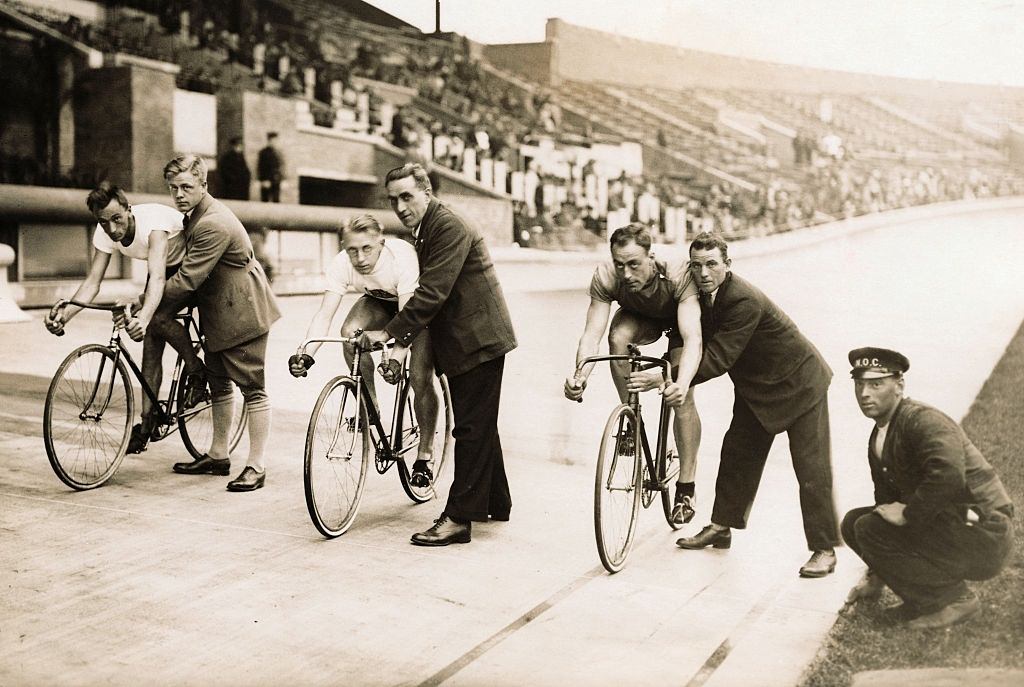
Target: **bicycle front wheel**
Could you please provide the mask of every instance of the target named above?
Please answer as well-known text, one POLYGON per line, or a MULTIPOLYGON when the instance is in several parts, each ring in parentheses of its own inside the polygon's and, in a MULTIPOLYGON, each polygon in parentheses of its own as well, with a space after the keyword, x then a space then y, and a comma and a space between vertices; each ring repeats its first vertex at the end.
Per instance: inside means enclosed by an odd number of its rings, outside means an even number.
POLYGON ((433 428, 425 427, 416 416, 411 388, 403 411, 401 431, 402 438, 401 453, 402 464, 399 471, 402 486, 409 498, 416 503, 423 503, 435 497, 436 489, 444 468, 451 458, 454 448, 452 433, 454 420, 447 378, 443 375, 436 378, 435 389, 438 401, 437 425, 433 428), (413 462, 417 459, 420 443, 425 440, 432 442, 430 467, 433 477, 428 486, 415 486, 410 481, 413 462))
POLYGON ((355 518, 361 498, 370 461, 370 440, 366 412, 359 401, 356 382, 351 377, 341 376, 330 381, 323 389, 313 409, 308 426, 304 462, 304 485, 307 508, 314 526, 325 537, 337 537, 348 530, 355 518))
MULTIPOLYGON (((213 441, 213 411, 211 399, 207 398, 192 408, 184 408, 185 384, 179 380, 176 393, 177 423, 185 448, 194 459, 198 460, 208 453, 213 441)), ((228 437, 228 450, 229 454, 235 450, 244 437, 247 426, 247 408, 239 394, 235 392, 233 400, 234 410, 231 428, 228 437)))
POLYGON ((602 564, 611 573, 618 572, 623 566, 632 544, 640 505, 641 491, 640 479, 641 475, 639 428, 634 411, 628 405, 622 404, 615 408, 607 421, 601 442, 597 465, 595 484, 594 519, 597 548, 602 564))
POLYGON ((134 417, 134 402, 132 389, 124 363, 107 347, 97 344, 88 344, 77 349, 67 356, 58 368, 49 387, 45 404, 43 433, 46 452, 52 468, 60 480, 75 490, 92 489, 105 483, 117 470, 124 458, 134 417))

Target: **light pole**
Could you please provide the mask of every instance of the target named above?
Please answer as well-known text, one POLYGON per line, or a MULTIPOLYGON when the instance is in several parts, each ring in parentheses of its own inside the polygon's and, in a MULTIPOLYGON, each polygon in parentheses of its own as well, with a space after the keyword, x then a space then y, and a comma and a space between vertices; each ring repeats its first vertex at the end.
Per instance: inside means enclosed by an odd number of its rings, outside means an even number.
POLYGON ((441 0, 435 0, 435 34, 441 34, 441 0))

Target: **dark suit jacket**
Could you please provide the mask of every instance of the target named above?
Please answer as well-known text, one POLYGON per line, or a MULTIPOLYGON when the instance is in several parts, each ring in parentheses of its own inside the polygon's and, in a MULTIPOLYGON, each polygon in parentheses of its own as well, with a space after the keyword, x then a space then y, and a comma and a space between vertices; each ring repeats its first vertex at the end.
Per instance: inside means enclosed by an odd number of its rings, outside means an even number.
POLYGON ((284 173, 284 159, 282 153, 274 147, 268 145, 259 151, 257 162, 257 180, 264 181, 279 182, 283 179, 284 173))
POLYGON ((237 152, 233 149, 229 149, 221 157, 218 163, 218 172, 221 183, 220 197, 228 199, 248 200, 250 195, 251 173, 243 153, 237 152))
POLYGON ((748 405, 764 428, 773 433, 784 431, 798 418, 817 404, 827 392, 833 374, 818 351, 785 313, 752 284, 730 273, 719 288, 713 306, 710 310, 702 303, 703 358, 692 383, 697 384, 728 373, 734 383, 736 395, 748 405))
POLYGON ((179 271, 166 282, 162 299, 169 305, 179 307, 194 293, 206 339, 206 348, 213 352, 230 348, 267 333, 280 314, 262 267, 254 257, 252 245, 244 227, 229 209, 210 195, 206 195, 189 215, 184 227, 186 251, 179 271))
POLYGON ((951 512, 962 519, 968 506, 984 515, 1012 503, 995 471, 955 421, 936 409, 905 397, 899 404, 889 423, 881 456, 876 456, 872 449, 878 429, 874 428, 870 436, 868 455, 874 487, 876 504, 899 502, 906 504, 904 515, 910 525, 928 524, 941 512, 951 512))
POLYGON ((416 245, 420 268, 419 286, 405 306, 386 326, 386 331, 406 346, 428 326, 438 369, 450 377, 461 374, 480 364, 497 358, 514 349, 517 344, 508 310, 486 245, 480 234, 436 198, 430 201, 419 228, 416 245))

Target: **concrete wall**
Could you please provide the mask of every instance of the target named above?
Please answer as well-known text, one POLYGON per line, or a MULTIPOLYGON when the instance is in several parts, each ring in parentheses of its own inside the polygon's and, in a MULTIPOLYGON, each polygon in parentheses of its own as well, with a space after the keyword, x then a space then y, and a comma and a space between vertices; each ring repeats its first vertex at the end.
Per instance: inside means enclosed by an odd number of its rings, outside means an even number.
POLYGON ((97 179, 107 179, 120 186, 130 189, 134 171, 131 166, 133 159, 131 153, 133 134, 131 123, 131 67, 112 67, 87 71, 79 74, 76 85, 74 116, 75 138, 75 157, 82 172, 97 179))
POLYGON ((75 140, 74 155, 78 168, 98 179, 106 179, 134 192, 160 193, 164 191, 162 171, 164 165, 173 155, 173 97, 175 82, 174 74, 129 65, 84 71, 79 75, 76 86, 74 121, 75 140))

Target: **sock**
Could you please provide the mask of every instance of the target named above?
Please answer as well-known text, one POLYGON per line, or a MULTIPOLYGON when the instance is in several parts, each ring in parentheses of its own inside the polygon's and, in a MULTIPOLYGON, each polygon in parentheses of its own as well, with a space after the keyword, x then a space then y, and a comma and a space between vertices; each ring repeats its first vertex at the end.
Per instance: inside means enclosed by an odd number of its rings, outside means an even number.
POLYGON ((212 399, 212 411, 213 435, 208 455, 214 459, 229 459, 228 445, 229 433, 234 420, 235 402, 234 397, 231 393, 221 396, 217 396, 212 399))
POLYGON ((253 402, 245 402, 248 413, 248 422, 250 446, 247 466, 251 467, 261 473, 265 471, 264 455, 271 424, 271 411, 269 399, 263 398, 253 402))
POLYGON ((695 493, 695 482, 676 482, 676 500, 679 500, 685 496, 693 497, 695 493))

